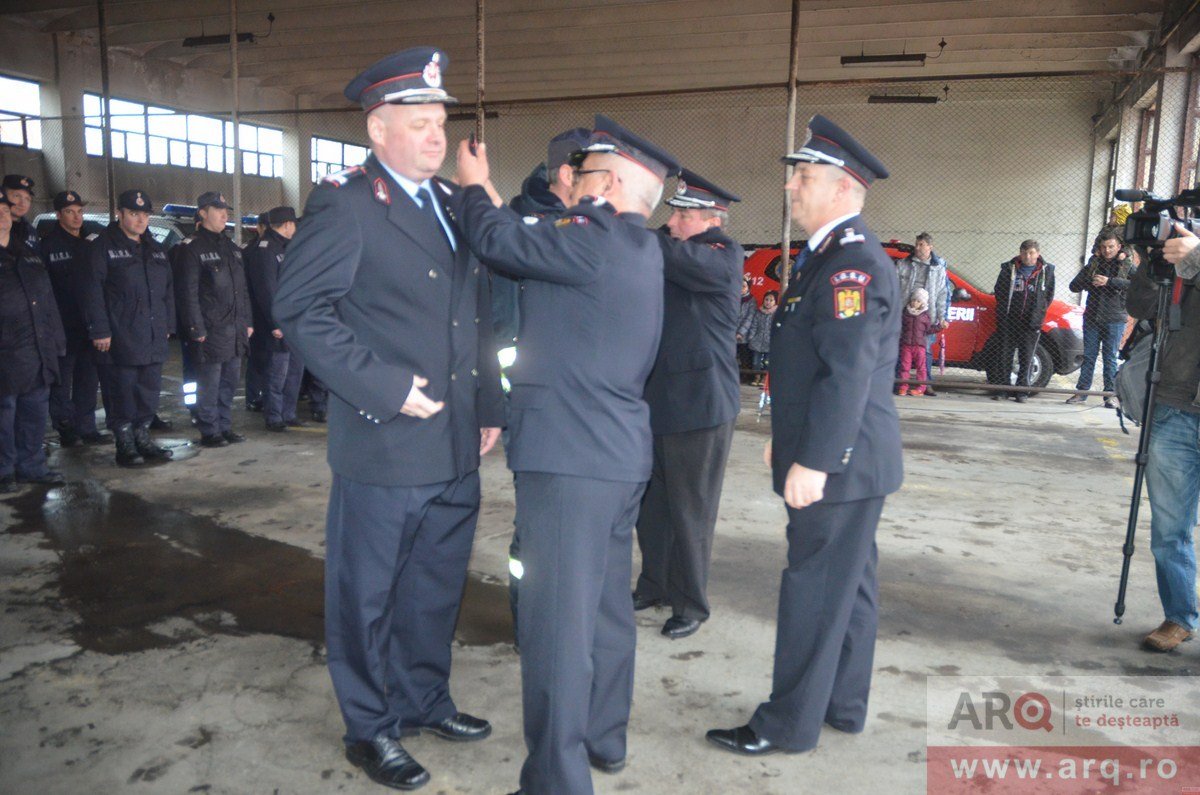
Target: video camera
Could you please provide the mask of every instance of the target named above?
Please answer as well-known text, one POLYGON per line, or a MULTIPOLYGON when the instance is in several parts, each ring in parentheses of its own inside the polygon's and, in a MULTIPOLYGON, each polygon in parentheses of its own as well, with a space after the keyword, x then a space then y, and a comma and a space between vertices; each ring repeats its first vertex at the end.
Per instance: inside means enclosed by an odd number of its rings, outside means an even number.
POLYGON ((1174 278, 1174 268, 1162 258, 1161 249, 1167 240, 1177 235, 1173 224, 1178 223, 1200 237, 1200 219, 1187 217, 1178 209, 1200 207, 1200 187, 1180 192, 1176 197, 1164 198, 1142 190, 1132 189, 1118 189, 1113 194, 1118 201, 1144 202, 1143 208, 1129 215, 1125 223, 1123 240, 1125 244, 1143 246, 1149 249, 1148 263, 1152 277, 1158 280, 1174 278))

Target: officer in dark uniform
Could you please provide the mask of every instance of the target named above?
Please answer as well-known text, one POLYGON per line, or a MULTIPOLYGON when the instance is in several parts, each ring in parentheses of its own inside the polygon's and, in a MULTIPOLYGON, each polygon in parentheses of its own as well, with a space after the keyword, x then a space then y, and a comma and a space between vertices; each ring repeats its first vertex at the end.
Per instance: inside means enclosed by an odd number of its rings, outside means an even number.
MULTIPOLYGON (((63 191, 54 196, 53 205, 59 220, 39 244, 42 258, 48 269, 66 336, 66 353, 59 364, 60 380, 50 391, 50 414, 63 447, 111 442, 112 436, 98 431, 95 417, 97 388, 99 384, 95 350, 87 334, 83 314, 78 301, 78 294, 87 272, 85 257, 86 243, 81 234, 83 223, 82 209, 86 204, 76 191, 63 191)), ((106 419, 110 409, 106 401, 106 419)))
POLYGON ((465 143, 459 149, 459 179, 466 188, 455 201, 474 252, 490 266, 522 279, 520 354, 510 373, 509 465, 516 475, 516 516, 524 571, 518 609, 525 736, 528 753, 521 774, 521 791, 535 795, 592 793, 589 765, 613 774, 624 767, 636 636, 629 590, 633 526, 651 466, 650 412, 643 395, 662 331, 663 252, 645 223, 661 197, 664 178, 679 169, 672 156, 601 115, 589 143, 578 155, 571 209, 555 223, 528 225, 500 206, 489 181, 485 150, 474 157, 465 143))
POLYGON ((445 157, 445 104, 456 101, 441 88, 447 55, 434 47, 401 51, 372 65, 345 88, 346 97, 364 107, 372 153, 364 164, 326 178, 310 195, 297 234, 289 246, 273 306, 273 318, 313 373, 330 387, 328 458, 333 474, 326 537, 326 637, 328 664, 346 727, 346 757, 379 783, 406 790, 422 786, 431 776, 403 748, 398 738, 424 730, 451 741, 482 740, 491 734, 491 723, 459 711, 449 692, 451 647, 480 505, 479 460, 497 441, 503 419, 498 367, 492 347, 487 271, 472 258, 446 202, 458 188, 435 177, 445 157))
POLYGON ((47 468, 43 439, 48 411, 49 388, 57 380, 59 359, 65 351, 65 339, 50 280, 45 267, 35 248, 29 247, 27 238, 14 233, 10 201, 6 191, 0 191, 0 493, 11 492, 17 482, 58 485, 64 482, 61 474, 47 468))
MULTIPOLYGON (((251 293, 252 315, 256 328, 264 329, 258 336, 251 336, 245 374, 245 409, 251 412, 262 412, 267 385, 267 372, 269 368, 274 338, 265 332, 265 328, 258 322, 259 311, 254 305, 254 297, 251 293)), ((270 228, 268 211, 256 215, 256 230, 243 248, 248 289, 253 290, 252 267, 256 258, 256 249, 270 228)))
MULTIPOLYGON (((526 224, 553 223, 564 213, 572 191, 574 171, 569 162, 571 156, 589 143, 591 131, 584 128, 573 128, 553 137, 547 146, 547 160, 537 165, 523 183, 521 193, 513 198, 508 205, 526 224)), ((491 276, 493 323, 496 347, 503 360, 515 359, 519 328, 519 280, 494 271, 491 276)), ((509 598, 515 634, 518 623, 519 582, 523 572, 520 556, 519 536, 514 527, 514 536, 509 548, 509 598)), ((507 451, 510 439, 502 437, 507 451)))
POLYGON ((110 389, 111 426, 116 438, 116 462, 123 466, 137 466, 149 461, 167 461, 173 453, 157 445, 150 437, 150 426, 158 408, 163 364, 168 359, 168 335, 174 327, 175 311, 172 271, 165 250, 146 230, 153 207, 150 197, 143 190, 125 190, 118 198, 118 218, 103 231, 89 236, 86 254, 86 277, 81 281, 79 299, 85 323, 85 331, 99 355, 98 360, 110 389))
POLYGON ((244 441, 244 436, 232 430, 232 402, 239 380, 242 359, 247 355, 253 328, 241 249, 224 234, 230 207, 219 192, 205 192, 197 201, 200 224, 195 235, 184 240, 178 259, 179 280, 176 285, 182 335, 190 345, 197 386, 197 426, 201 433, 200 443, 207 447, 221 447, 244 441))
POLYGON ((35 183, 30 177, 17 174, 4 175, 1 185, 10 203, 12 210, 12 234, 23 241, 34 253, 38 253, 38 237, 36 228, 29 217, 35 183))
POLYGON ((788 510, 788 565, 782 575, 772 691, 768 701, 760 705, 748 725, 708 732, 708 739, 725 750, 752 755, 815 748, 823 722, 843 732, 860 733, 865 723, 877 624, 876 529, 886 495, 898 489, 902 479, 901 440, 892 391, 903 307, 895 267, 860 215, 869 185, 889 175, 883 164, 852 137, 822 116, 812 117, 806 144, 783 159, 796 167, 788 183, 792 219, 809 234, 775 318, 771 342, 772 441, 768 451, 776 492, 783 496, 788 510))
POLYGON ((740 198, 684 168, 675 193, 666 203, 674 208, 665 232, 658 232, 665 265, 663 337, 646 390, 654 442, 654 464, 636 527, 643 564, 634 595, 635 610, 665 603, 672 607, 672 614, 661 634, 674 640, 692 635, 710 615, 706 591, 713 538, 725 469, 740 403, 736 340, 744 251, 722 228, 729 206, 740 198))
POLYGON ((288 426, 300 427, 305 424, 296 418, 296 405, 304 366, 299 357, 284 340, 283 333, 273 319, 271 307, 277 287, 285 250, 295 232, 297 219, 294 208, 283 205, 263 214, 268 226, 255 245, 246 251, 247 284, 250 292, 254 326, 260 332, 251 339, 253 349, 256 339, 266 350, 266 365, 263 408, 267 430, 284 432, 288 426))

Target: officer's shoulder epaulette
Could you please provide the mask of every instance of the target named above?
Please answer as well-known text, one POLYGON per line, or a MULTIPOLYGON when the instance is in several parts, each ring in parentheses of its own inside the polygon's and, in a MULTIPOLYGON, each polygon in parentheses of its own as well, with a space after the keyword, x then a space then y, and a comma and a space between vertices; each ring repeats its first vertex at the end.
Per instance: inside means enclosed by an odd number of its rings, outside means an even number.
POLYGON ((264 238, 258 243, 258 247, 263 248, 265 248, 269 246, 269 242, 268 240, 264 238))
POLYGON ((337 187, 342 187, 355 178, 366 174, 366 169, 360 165, 356 165, 337 172, 326 175, 322 180, 322 184, 328 184, 337 187))
POLYGON ((86 237, 86 241, 92 241, 96 240, 99 236, 99 232, 93 232, 86 237))
POLYGON ((865 242, 866 237, 860 233, 856 232, 853 227, 846 227, 843 231, 843 235, 838 241, 839 245, 844 246, 852 244, 859 244, 865 242))
POLYGON ((444 195, 448 196, 452 196, 458 187, 455 183, 450 182, 434 176, 431 181, 438 186, 444 195))
POLYGON ((180 241, 180 245, 189 245, 195 240, 195 236, 187 236, 180 241))

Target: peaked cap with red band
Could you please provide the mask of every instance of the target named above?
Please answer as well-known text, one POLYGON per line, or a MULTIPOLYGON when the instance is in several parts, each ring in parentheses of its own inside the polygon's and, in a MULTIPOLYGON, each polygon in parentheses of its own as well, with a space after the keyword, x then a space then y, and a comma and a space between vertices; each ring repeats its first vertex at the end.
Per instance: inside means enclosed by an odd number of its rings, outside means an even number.
POLYGON ((741 201, 737 195, 723 189, 684 167, 681 171, 675 194, 666 200, 665 204, 674 207, 688 209, 710 209, 727 211, 732 203, 741 201))
POLYGON ((457 104, 458 100, 447 94, 443 87, 443 76, 450 62, 444 51, 434 47, 415 47, 392 54, 374 63, 353 79, 345 88, 344 94, 347 99, 360 105, 368 112, 383 104, 426 104, 430 103, 457 104))
POLYGON ((601 114, 596 114, 592 133, 587 144, 571 156, 571 164, 577 166, 581 164, 588 154, 599 153, 617 154, 635 162, 650 171, 661 181, 680 172, 680 166, 673 156, 651 142, 635 134, 608 117, 601 114))
POLYGON ((850 135, 828 119, 820 115, 814 115, 808 124, 808 138, 798 150, 783 157, 783 162, 791 164, 806 162, 831 165, 841 168, 865 186, 871 185, 875 179, 885 179, 890 175, 884 164, 850 135))

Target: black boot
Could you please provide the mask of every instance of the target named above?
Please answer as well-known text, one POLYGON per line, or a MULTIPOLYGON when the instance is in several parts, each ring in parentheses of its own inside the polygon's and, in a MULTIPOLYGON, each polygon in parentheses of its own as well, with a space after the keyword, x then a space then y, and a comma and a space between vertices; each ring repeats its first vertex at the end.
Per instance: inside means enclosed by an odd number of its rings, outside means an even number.
POLYGON ((67 448, 79 446, 83 444, 83 440, 75 431, 72 425, 64 420, 54 424, 59 436, 61 448, 67 448))
POLYGON ((115 460, 118 465, 128 467, 144 465, 145 460, 138 452, 132 424, 125 424, 114 429, 116 448, 115 460))
POLYGON ((170 460, 173 456, 172 451, 155 444, 150 435, 148 424, 134 427, 133 432, 137 452, 147 461, 161 461, 170 460))

